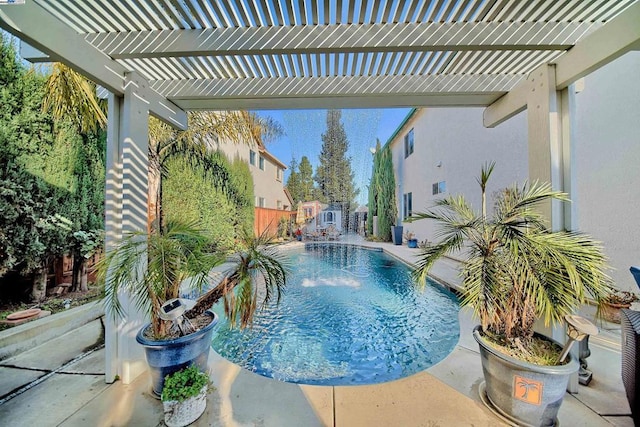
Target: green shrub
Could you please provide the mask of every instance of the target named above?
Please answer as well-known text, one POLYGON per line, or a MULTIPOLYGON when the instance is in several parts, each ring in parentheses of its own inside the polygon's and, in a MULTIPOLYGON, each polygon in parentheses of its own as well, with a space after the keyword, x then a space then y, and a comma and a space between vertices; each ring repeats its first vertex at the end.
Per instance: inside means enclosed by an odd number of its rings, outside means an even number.
POLYGON ((197 366, 192 365, 188 367, 166 376, 161 398, 164 401, 182 401, 198 395, 203 387, 210 383, 208 375, 200 371, 197 366))

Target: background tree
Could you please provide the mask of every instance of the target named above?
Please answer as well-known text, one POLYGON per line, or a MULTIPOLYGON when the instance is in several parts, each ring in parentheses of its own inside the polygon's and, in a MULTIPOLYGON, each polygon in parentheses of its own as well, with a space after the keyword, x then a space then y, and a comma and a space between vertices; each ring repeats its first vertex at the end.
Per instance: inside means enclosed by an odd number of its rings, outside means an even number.
POLYGON ((304 199, 303 198, 300 186, 300 180, 298 170, 298 163, 295 157, 292 157, 289 167, 289 176, 286 183, 286 186, 294 202, 294 206, 304 199))
POLYGON ((307 156, 302 156, 301 161, 299 167, 299 174, 300 188, 302 199, 302 201, 311 201, 315 199, 315 192, 313 174, 313 168, 307 156))
POLYGON ((358 193, 353 183, 354 175, 351 169, 351 160, 347 155, 349 145, 344 127, 341 121, 341 110, 328 110, 327 115, 327 131, 321 135, 323 142, 319 158, 320 162, 316 170, 315 180, 318 185, 319 194, 322 202, 342 204, 342 212, 343 227, 346 225, 352 204, 358 193))

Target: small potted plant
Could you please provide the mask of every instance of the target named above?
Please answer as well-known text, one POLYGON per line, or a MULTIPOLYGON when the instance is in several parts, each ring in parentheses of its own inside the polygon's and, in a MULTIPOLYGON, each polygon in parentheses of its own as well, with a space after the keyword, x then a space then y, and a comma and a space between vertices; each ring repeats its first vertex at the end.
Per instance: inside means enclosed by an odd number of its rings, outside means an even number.
POLYGON ((615 290, 607 295, 606 297, 601 300, 598 306, 598 313, 600 317, 609 322, 620 324, 621 320, 620 315, 620 310, 630 308, 631 304, 640 300, 638 296, 632 292, 615 290))
POLYGON ((404 237, 407 242, 407 246, 410 248, 417 248, 418 246, 418 241, 415 236, 415 234, 411 232, 407 232, 404 237))
POLYGON ((196 365, 192 365, 188 367, 175 372, 166 376, 164 383, 161 398, 163 405, 165 424, 169 427, 181 427, 189 425, 198 419, 204 412, 206 408, 206 404, 207 392, 215 390, 210 384, 208 375, 200 371, 196 365))

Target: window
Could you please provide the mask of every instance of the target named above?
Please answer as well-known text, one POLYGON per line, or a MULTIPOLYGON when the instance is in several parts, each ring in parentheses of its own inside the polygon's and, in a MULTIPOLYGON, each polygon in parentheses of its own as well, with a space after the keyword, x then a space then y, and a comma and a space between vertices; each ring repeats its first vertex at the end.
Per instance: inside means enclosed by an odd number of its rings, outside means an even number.
POLYGON ((276 170, 276 177, 277 181, 282 181, 283 174, 283 170, 279 167, 277 167, 276 170))
POLYGON ((256 165, 256 153, 252 150, 250 150, 250 164, 254 166, 256 165))
POLYGON ((259 197, 258 199, 259 201, 258 206, 264 208, 265 206, 265 198, 263 197, 259 197))
POLYGON ((436 183, 432 184, 432 194, 435 195, 440 194, 446 192, 446 182, 444 181, 443 181, 436 183))
POLYGON ((404 141, 404 151, 405 155, 404 157, 406 158, 414 152, 414 132, 412 128, 405 136, 404 141))
POLYGON ((403 199, 404 203, 403 204, 403 216, 405 219, 409 218, 412 214, 412 192, 404 194, 403 199))
POLYGON ((265 166, 264 157, 260 156, 259 161, 259 167, 261 170, 265 170, 265 166))
POLYGON ((282 202, 281 200, 277 200, 277 208, 278 210, 282 210, 283 208, 282 202))
POLYGON ((334 222, 334 213, 332 212, 326 212, 325 215, 325 223, 330 223, 334 222))

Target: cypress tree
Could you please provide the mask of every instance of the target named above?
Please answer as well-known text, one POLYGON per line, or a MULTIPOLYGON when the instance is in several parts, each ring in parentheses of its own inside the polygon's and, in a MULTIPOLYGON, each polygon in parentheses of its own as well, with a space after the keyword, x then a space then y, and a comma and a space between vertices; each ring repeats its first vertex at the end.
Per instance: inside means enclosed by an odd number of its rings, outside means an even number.
POLYGON ((397 214, 395 187, 395 180, 393 168, 392 155, 390 148, 386 145, 379 153, 379 171, 376 184, 377 200, 378 228, 379 237, 385 241, 391 241, 391 226, 395 225, 397 214))
POLYGON ((373 235, 373 216, 378 216, 378 233, 377 237, 384 241, 391 241, 391 227, 395 224, 397 213, 395 186, 395 181, 391 149, 387 146, 381 148, 379 140, 377 142, 372 175, 369 187, 369 197, 368 201, 369 211, 367 219, 367 225, 368 235, 373 235))

